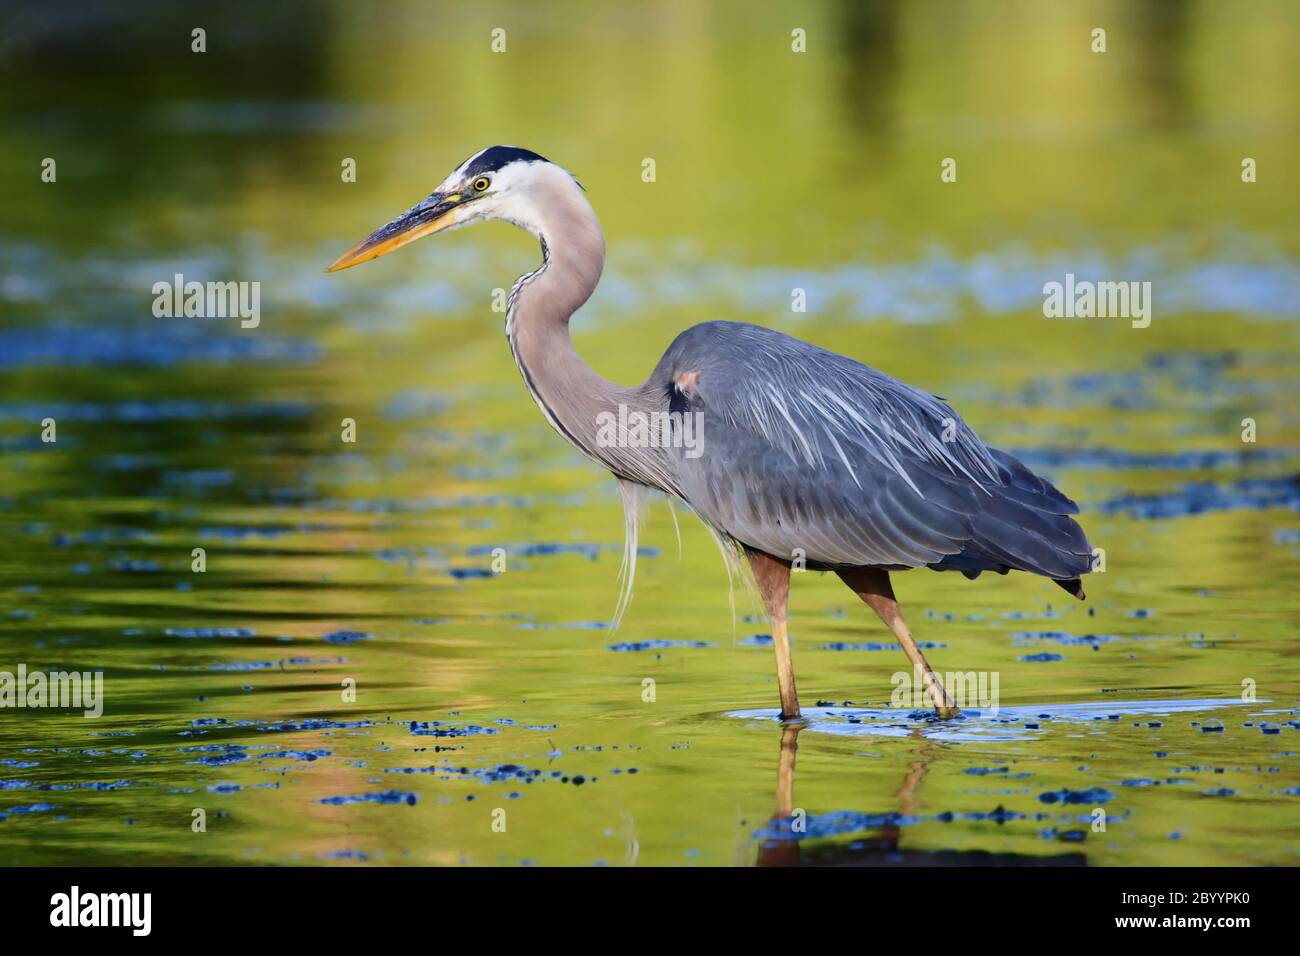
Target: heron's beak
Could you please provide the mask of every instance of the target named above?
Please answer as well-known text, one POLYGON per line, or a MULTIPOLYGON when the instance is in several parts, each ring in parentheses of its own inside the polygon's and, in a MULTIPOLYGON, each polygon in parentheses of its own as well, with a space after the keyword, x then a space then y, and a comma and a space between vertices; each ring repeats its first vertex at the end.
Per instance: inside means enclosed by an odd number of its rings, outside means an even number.
POLYGON ((335 272, 376 258, 423 237, 453 226, 457 221, 457 207, 463 202, 460 194, 445 195, 436 193, 381 228, 343 254, 327 268, 326 272, 335 272))

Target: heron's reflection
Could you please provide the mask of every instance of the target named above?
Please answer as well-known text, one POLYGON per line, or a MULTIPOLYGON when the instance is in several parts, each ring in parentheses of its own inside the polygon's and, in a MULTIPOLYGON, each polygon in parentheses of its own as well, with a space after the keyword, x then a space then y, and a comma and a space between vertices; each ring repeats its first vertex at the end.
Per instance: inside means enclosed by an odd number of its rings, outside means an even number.
POLYGON ((794 783, 799 734, 808 726, 803 722, 782 724, 777 774, 775 811, 758 843, 757 866, 842 865, 906 865, 1072 866, 1086 866, 1086 854, 1079 852, 1039 855, 1004 852, 912 849, 902 846, 903 820, 919 814, 919 793, 931 763, 943 752, 943 745, 917 732, 911 736, 918 743, 897 795, 897 812, 876 817, 878 824, 866 832, 856 833, 849 843, 820 839, 816 841, 801 839, 810 820, 794 807, 794 783))

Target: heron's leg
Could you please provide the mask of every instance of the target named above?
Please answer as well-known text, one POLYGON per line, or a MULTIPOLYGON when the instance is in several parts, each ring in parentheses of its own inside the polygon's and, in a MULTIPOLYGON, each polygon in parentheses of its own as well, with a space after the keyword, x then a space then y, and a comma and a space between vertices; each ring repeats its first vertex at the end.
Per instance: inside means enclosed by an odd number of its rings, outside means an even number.
POLYGON ((887 571, 875 568, 856 568, 837 572, 843 581, 871 607, 891 630, 921 678, 938 716, 945 719, 959 715, 960 711, 944 688, 938 676, 931 668, 914 639, 902 616, 901 610, 895 598, 887 571))
POLYGON ((801 716, 797 696, 787 629, 787 609, 791 563, 775 558, 765 553, 747 548, 746 552, 768 614, 771 620, 773 643, 775 649, 781 706, 782 720, 797 719, 801 716))

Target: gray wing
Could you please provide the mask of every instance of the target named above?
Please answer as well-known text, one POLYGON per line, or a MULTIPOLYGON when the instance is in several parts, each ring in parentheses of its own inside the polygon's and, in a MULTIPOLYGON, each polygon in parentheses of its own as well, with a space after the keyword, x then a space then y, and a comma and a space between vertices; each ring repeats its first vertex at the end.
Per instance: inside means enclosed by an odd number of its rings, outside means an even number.
POLYGON ((769 329, 743 323, 711 322, 687 330, 670 346, 651 380, 664 387, 673 411, 699 413, 702 430, 696 458, 680 447, 669 452, 681 493, 702 518, 743 544, 787 559, 800 551, 812 565, 836 566, 930 567, 959 570, 972 577, 984 570, 1019 569, 1065 580, 1088 571, 1092 552, 1082 529, 1068 516, 1079 512, 1075 504, 1008 454, 986 446, 946 402, 855 361, 769 329))

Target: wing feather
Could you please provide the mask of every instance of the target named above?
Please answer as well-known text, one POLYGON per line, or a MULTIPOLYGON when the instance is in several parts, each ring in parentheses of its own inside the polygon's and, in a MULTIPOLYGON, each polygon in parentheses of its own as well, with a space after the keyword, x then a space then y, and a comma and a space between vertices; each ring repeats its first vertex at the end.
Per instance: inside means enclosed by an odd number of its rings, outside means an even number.
POLYGON ((858 362, 768 329, 743 323, 711 322, 687 330, 671 345, 651 380, 671 396, 679 374, 698 371, 689 395, 676 397, 674 407, 702 414, 702 454, 692 458, 679 448, 669 452, 682 495, 709 524, 738 542, 786 558, 802 552, 810 563, 827 566, 936 567, 975 575, 984 570, 1021 569, 1057 578, 1073 578, 1089 569, 1091 549, 1081 528, 1068 516, 1079 513, 1077 505, 1009 454, 987 446, 946 402, 858 362))

